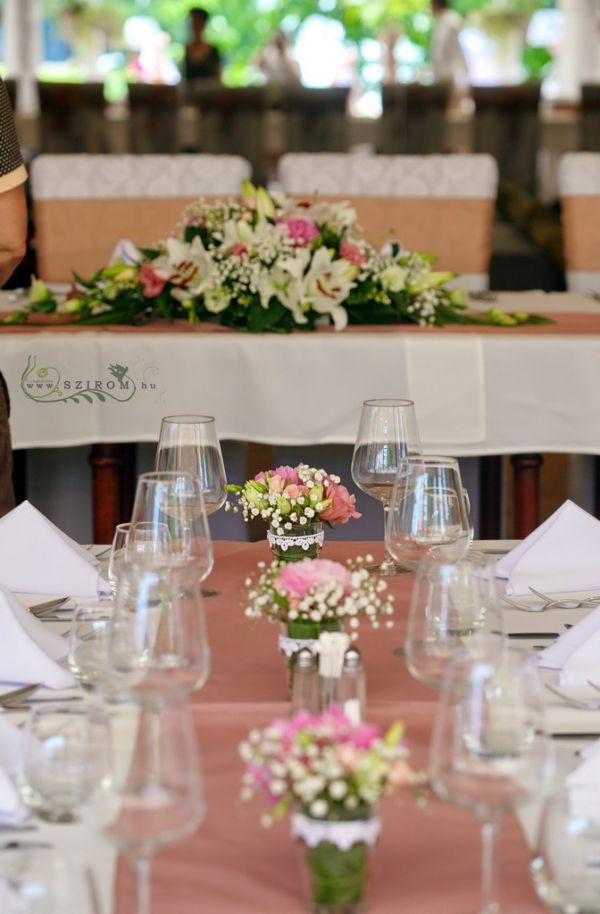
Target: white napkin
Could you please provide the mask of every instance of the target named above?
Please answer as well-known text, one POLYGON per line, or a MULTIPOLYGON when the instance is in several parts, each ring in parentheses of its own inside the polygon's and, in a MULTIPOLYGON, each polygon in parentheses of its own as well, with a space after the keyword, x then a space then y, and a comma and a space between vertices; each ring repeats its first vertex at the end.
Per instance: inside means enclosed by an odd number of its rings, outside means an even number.
POLYGON ((530 586, 550 594, 600 589, 600 522, 568 499, 564 504, 518 546, 497 562, 496 571, 498 577, 507 579, 506 593, 520 595, 531 595, 530 586))
POLYGON ((547 669, 560 670, 560 685, 564 687, 571 686, 587 686, 589 680, 600 683, 600 607, 597 607, 538 655, 538 666, 547 669))
POLYGON ((587 818, 600 819, 600 757, 596 751, 588 754, 580 765, 567 776, 566 781, 570 811, 571 815, 580 816, 587 818))
POLYGON ((113 250, 109 261, 111 265, 118 262, 122 262, 126 264, 131 265, 138 263, 141 258, 141 253, 132 241, 128 239, 120 239, 116 244, 113 250))
MULTIPOLYGON (((26 809, 22 806, 15 786, 11 778, 16 776, 20 758, 23 752, 25 737, 22 731, 0 715, 0 824, 19 823, 27 814, 26 809)), ((0 911, 4 910, 0 905, 0 911)))
POLYGON ((99 576, 99 562, 79 545, 60 530, 30 503, 26 501, 0 519, 0 584, 12 591, 50 595, 96 596, 109 592, 109 585, 99 576))
POLYGON ((71 673, 60 667, 56 661, 65 657, 67 650, 67 645, 63 637, 58 635, 24 609, 7 589, 0 585, 0 630, 2 634, 0 641, 0 681, 21 684, 39 683, 52 689, 60 689, 72 687, 75 683, 71 673))

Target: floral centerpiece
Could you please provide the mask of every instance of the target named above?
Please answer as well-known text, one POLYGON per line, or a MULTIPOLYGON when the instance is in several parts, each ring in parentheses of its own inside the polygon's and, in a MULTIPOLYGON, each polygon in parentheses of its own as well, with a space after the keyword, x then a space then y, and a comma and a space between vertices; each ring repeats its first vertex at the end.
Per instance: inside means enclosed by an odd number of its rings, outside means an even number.
POLYGON ((241 797, 248 800, 257 795, 264 797, 269 805, 269 812, 262 816, 262 824, 269 826, 292 810, 292 834, 304 845, 310 879, 312 911, 341 913, 356 911, 363 905, 369 848, 376 842, 381 826, 376 810, 379 799, 398 786, 413 783, 416 779, 408 765, 408 751, 402 740, 404 729, 401 723, 394 723, 385 734, 371 724, 354 725, 337 707, 316 717, 301 712, 289 720, 276 720, 263 730, 253 730, 240 746, 240 754, 246 766, 241 797))
MULTIPOLYGON (((140 252, 138 263, 115 262, 86 279, 77 276, 68 295, 59 297, 38 280, 33 282, 28 305, 3 319, 5 323, 26 322, 33 314, 84 325, 139 324, 158 318, 172 321, 181 317, 191 322, 209 322, 256 332, 313 329, 318 322, 333 323, 338 331, 348 324, 388 324, 405 322, 438 326, 450 323, 502 323, 490 313, 477 317, 466 313, 465 292, 447 287, 454 274, 431 269, 435 258, 422 253, 406 252, 395 243, 382 253, 363 238, 354 209, 347 203, 310 202, 268 192, 244 182, 241 198, 212 202, 201 199, 186 208, 172 236, 140 252)), ((548 321, 538 317, 517 313, 508 319, 513 323, 548 321)))
POLYGON ((281 466, 273 470, 261 472, 242 486, 228 485, 228 490, 237 496, 237 505, 226 504, 226 510, 241 510, 246 521, 256 518, 269 523, 267 538, 275 557, 283 561, 298 561, 306 557, 316 557, 322 548, 324 537, 323 522, 333 526, 361 516, 356 510, 356 499, 341 482, 340 477, 301 463, 298 467, 281 466))
POLYGON ((289 658, 301 647, 316 649, 321 631, 339 631, 347 622, 354 638, 361 619, 368 620, 375 629, 383 623, 388 628, 393 627, 393 596, 387 592, 386 583, 370 574, 364 566, 372 557, 349 559, 346 564, 320 559, 306 559, 289 565, 275 561, 269 566, 259 562, 257 574, 246 579, 248 589, 245 613, 250 619, 266 618, 283 626, 279 641, 280 649, 289 658))

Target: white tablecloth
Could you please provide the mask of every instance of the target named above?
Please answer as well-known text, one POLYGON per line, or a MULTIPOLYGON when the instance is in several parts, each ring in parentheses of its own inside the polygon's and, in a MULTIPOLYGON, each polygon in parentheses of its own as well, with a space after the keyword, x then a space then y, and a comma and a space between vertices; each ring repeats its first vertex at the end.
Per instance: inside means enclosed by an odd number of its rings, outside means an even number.
MULTIPOLYGON (((525 452, 600 453, 600 335, 513 335, 509 330, 491 334, 441 334, 365 333, 267 335, 203 333, 121 333, 88 331, 76 333, 27 333, 1 336, 0 366, 11 390, 13 443, 16 448, 55 447, 103 442, 156 441, 162 415, 199 412, 216 416, 221 438, 277 444, 351 444, 355 439, 361 401, 371 397, 414 397, 426 448, 460 456, 525 452)), ((600 312, 599 303, 584 296, 509 293, 494 305, 517 310, 600 312)))

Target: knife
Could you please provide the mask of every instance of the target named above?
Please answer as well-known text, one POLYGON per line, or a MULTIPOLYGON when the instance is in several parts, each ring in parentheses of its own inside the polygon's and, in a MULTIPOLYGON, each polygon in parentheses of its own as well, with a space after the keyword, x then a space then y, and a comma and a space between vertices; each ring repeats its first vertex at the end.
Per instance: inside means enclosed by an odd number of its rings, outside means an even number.
POLYGON ((559 637, 559 633, 549 632, 518 632, 514 633, 509 633, 508 636, 511 639, 554 639, 559 637))

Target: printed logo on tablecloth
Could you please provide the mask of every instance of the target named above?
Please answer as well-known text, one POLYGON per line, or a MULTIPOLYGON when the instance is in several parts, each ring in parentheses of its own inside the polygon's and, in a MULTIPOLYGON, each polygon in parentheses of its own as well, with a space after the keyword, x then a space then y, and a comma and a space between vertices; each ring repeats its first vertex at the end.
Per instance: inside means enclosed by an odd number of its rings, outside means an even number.
POLYGON ((37 367, 37 356, 30 355, 21 377, 21 388, 26 397, 40 404, 65 402, 80 403, 103 403, 110 400, 122 403, 129 402, 139 391, 157 391, 156 377, 160 370, 155 367, 147 367, 137 379, 130 373, 129 367, 117 363, 108 365, 100 378, 64 377, 58 368, 51 366, 37 367))

